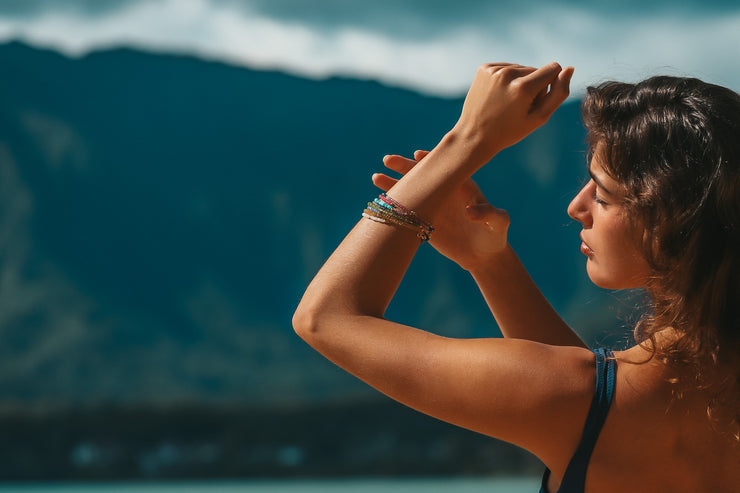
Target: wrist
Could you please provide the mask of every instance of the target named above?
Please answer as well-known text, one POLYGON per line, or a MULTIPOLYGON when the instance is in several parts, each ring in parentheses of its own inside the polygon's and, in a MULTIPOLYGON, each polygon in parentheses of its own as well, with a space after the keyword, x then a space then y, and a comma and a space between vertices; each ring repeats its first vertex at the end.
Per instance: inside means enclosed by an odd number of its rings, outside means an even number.
POLYGON ((487 162, 480 150, 477 138, 454 129, 444 135, 437 145, 409 171, 387 192, 389 196, 415 211, 422 217, 431 219, 434 215, 440 204, 466 180, 487 162))
POLYGON ((452 129, 447 132, 438 145, 438 147, 452 148, 461 162, 465 162, 472 172, 476 171, 490 161, 498 151, 492 143, 490 137, 486 138, 485 134, 479 131, 475 128, 466 127, 458 123, 452 129))
POLYGON ((479 168, 492 159, 502 148, 497 146, 495 140, 490 133, 482 131, 479 127, 466 125, 457 122, 453 128, 444 137, 460 143, 466 150, 472 158, 479 162, 479 168))
POLYGON ((516 255, 510 245, 506 243, 503 248, 486 254, 485 256, 480 256, 474 259, 471 259, 463 265, 461 262, 461 267, 467 271, 475 278, 483 276, 489 276, 501 270, 501 267, 509 264, 516 259, 516 255))

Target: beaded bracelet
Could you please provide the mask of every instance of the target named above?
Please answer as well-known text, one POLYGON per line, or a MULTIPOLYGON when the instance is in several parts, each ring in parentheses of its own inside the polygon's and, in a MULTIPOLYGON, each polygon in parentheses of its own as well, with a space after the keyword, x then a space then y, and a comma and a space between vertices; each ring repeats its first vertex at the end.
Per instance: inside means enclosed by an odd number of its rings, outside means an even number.
POLYGON ((402 215, 407 216, 413 219, 418 223, 420 227, 433 231, 434 228, 428 223, 419 218, 415 211, 409 209, 404 206, 386 194, 382 192, 379 196, 377 200, 384 203, 392 208, 393 210, 398 212, 402 215))
POLYGON ((364 214, 372 216, 374 218, 381 219, 383 222, 397 225, 415 231, 419 231, 419 228, 415 225, 407 221, 402 220, 395 216, 391 215, 385 214, 374 209, 366 208, 363 212, 364 214))
POLYGON ((416 232, 416 237, 423 241, 428 241, 430 237, 428 232, 422 231, 415 227, 392 218, 382 218, 374 215, 368 212, 363 212, 362 216, 371 220, 382 223, 387 224, 399 226, 410 230, 416 232))
POLYGON ((367 208, 363 211, 362 216, 371 220, 382 223, 394 225, 415 231, 418 237, 423 241, 428 241, 434 229, 429 223, 419 218, 415 211, 409 209, 385 194, 381 194, 380 196, 367 204, 367 208))
POLYGON ((417 223, 412 219, 406 216, 400 214, 393 209, 385 206, 380 206, 374 201, 369 203, 368 201, 367 208, 372 210, 376 212, 382 216, 390 216, 395 218, 398 220, 411 225, 416 228, 418 228, 417 223))
POLYGON ((382 216, 378 213, 369 209, 365 209, 362 214, 363 218, 364 217, 380 223, 394 225, 404 228, 408 229, 417 233, 417 237, 421 238, 421 234, 420 230, 416 227, 412 225, 399 220, 392 217, 386 216, 382 216))

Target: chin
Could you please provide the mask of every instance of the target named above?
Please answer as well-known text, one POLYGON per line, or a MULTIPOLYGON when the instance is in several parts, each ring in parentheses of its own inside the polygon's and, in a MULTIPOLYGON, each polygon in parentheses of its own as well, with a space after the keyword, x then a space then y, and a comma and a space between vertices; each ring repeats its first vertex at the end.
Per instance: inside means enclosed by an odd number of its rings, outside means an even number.
POLYGON ((621 289, 618 287, 608 279, 603 279, 597 276, 589 275, 589 278, 593 284, 601 288, 606 289, 614 290, 615 289, 621 289))
POLYGON ((644 287, 644 282, 640 282, 634 278, 626 278, 622 275, 609 275, 605 273, 595 271, 591 269, 587 269, 588 276, 592 283, 599 287, 604 289, 615 290, 635 289, 644 287))

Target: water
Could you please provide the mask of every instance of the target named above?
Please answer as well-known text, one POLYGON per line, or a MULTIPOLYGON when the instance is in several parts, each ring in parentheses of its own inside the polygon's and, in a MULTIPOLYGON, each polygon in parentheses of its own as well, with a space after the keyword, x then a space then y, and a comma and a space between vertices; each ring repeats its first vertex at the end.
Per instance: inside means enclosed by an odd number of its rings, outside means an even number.
POLYGON ((221 482, 158 482, 154 483, 132 482, 106 483, 26 483, 0 484, 0 492, 5 493, 203 493, 341 493, 347 492, 358 493, 396 492, 401 493, 537 493, 540 482, 539 478, 511 478, 497 479, 449 478, 435 479, 377 479, 265 481, 221 482))

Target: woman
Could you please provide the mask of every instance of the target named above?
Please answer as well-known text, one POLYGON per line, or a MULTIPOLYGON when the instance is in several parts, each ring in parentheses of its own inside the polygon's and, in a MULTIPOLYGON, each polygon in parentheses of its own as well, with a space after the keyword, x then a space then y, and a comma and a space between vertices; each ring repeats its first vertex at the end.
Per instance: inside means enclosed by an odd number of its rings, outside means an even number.
POLYGON ((734 92, 694 80, 658 78, 637 85, 611 84, 589 90, 583 109, 589 136, 591 179, 569 205, 568 214, 582 224, 581 247, 592 282, 609 289, 645 288, 653 306, 636 329, 637 345, 621 352, 590 351, 546 302, 505 240, 509 216, 489 204, 469 177, 501 150, 519 141, 546 121, 567 96, 573 69, 551 64, 538 69, 508 64, 490 64, 479 67, 455 126, 430 153, 417 153, 414 160, 387 155, 385 165, 405 175, 398 182, 385 175, 374 175, 374 183, 388 192, 369 204, 361 219, 311 282, 293 318, 296 332, 326 357, 389 396, 417 410, 449 422, 517 445, 534 453, 547 466, 542 492, 740 492, 740 450, 737 437, 740 361, 740 154, 736 137, 740 129, 740 98, 734 92), (472 274, 505 337, 501 339, 454 340, 385 320, 383 315, 419 245, 429 237, 433 246, 472 274))

